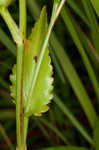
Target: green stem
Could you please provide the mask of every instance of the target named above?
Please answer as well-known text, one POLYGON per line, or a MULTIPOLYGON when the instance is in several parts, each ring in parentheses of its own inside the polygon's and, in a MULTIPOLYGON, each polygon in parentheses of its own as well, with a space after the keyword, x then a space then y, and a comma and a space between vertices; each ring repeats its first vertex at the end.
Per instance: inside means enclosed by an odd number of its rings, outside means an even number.
POLYGON ((16 76, 17 80, 16 83, 17 81, 16 94, 17 99, 16 102, 16 120, 17 136, 17 150, 21 150, 26 149, 24 138, 24 132, 23 121, 24 123, 26 122, 26 125, 24 126, 27 126, 27 122, 28 121, 24 121, 23 114, 23 106, 22 97, 23 93, 22 95, 23 90, 22 92, 23 80, 22 78, 23 74, 23 60, 24 46, 26 34, 26 0, 19 0, 19 12, 20 10, 19 15, 20 13, 19 20, 19 30, 16 24, 12 18, 10 14, 6 8, 4 7, 0 7, 0 13, 5 21, 11 33, 13 38, 17 45, 17 71, 16 76))
MULTIPOLYGON (((23 63, 23 58, 24 46, 24 42, 22 34, 25 29, 25 26, 20 25, 20 31, 18 28, 16 24, 12 18, 10 14, 6 8, 4 7, 0 7, 0 13, 5 21, 11 33, 13 38, 17 45, 17 74, 16 72, 17 76, 17 83, 16 94, 17 98, 16 103, 16 120, 17 136, 17 144, 18 148, 16 149, 20 150, 22 149, 23 141, 23 114, 22 97, 22 79, 23 69, 22 71, 23 63)), ((19 18, 22 18, 22 14, 20 15, 21 17, 19 18)), ((22 19, 22 25, 24 21, 22 19)), ((23 13, 24 11, 22 12, 22 9, 20 12, 23 13)), ((24 20, 26 20, 25 18, 24 20)))
POLYGON ((19 45, 21 46, 18 46, 17 53, 17 75, 16 73, 17 77, 16 75, 17 86, 16 95, 17 93, 16 108, 16 121, 17 135, 17 142, 18 150, 21 150, 22 142, 23 144, 22 140, 23 141, 22 137, 23 135, 23 130, 22 132, 23 128, 23 113, 22 109, 23 111, 22 100, 22 72, 23 58, 23 53, 24 49, 23 45, 19 45))
POLYGON ((19 23, 20 33, 23 40, 26 38, 26 0, 19 0, 19 11, 20 17, 19 15, 20 19, 19 17, 19 23))
POLYGON ((17 149, 20 150, 26 149, 26 144, 24 140, 24 128, 23 124, 24 120, 23 115, 23 104, 22 97, 23 93, 22 95, 23 90, 22 92, 23 88, 22 90, 23 82, 23 60, 24 46, 26 34, 26 1, 24 0, 19 0, 19 15, 20 13, 19 20, 19 29, 22 41, 22 44, 20 45, 18 45, 17 54, 17 95, 16 110, 16 120, 17 124, 16 122, 17 130, 17 149))
POLYGON ((13 38, 17 45, 18 44, 22 44, 22 41, 20 36, 18 27, 11 16, 8 10, 6 10, 8 9, 4 7, 0 7, 0 13, 7 25, 10 31, 13 38))
POLYGON ((24 136, 23 134, 24 139, 24 143, 26 143, 27 134, 28 126, 29 118, 24 116, 23 115, 24 124, 23 122, 24 126, 23 131, 24 136))

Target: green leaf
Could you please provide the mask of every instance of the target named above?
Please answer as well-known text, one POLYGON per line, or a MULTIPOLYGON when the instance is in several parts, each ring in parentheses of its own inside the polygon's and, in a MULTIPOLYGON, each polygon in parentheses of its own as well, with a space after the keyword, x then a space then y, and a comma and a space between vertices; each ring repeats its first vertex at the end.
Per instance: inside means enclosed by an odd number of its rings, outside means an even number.
POLYGON ((76 129, 77 127, 77 129, 83 136, 91 145, 94 145, 94 143, 90 136, 89 135, 84 128, 74 116, 68 108, 56 94, 54 96, 54 101, 58 106, 64 114, 71 122, 75 127, 76 129))
POLYGON ((42 150, 89 150, 86 148, 80 147, 68 146, 62 146, 58 147, 54 147, 41 149, 42 150))
POLYGON ((99 18, 99 0, 91 0, 91 2, 99 18))
POLYGON ((14 43, 13 41, 12 43, 12 41, 0 26, 0 42, 12 53, 15 57, 16 55, 16 47, 14 43))
POLYGON ((59 128, 57 128, 51 123, 45 119, 41 118, 39 118, 40 122, 44 124, 44 125, 50 129, 55 133, 56 133, 57 136, 66 144, 70 145, 70 142, 68 140, 60 130, 57 129, 59 128))
POLYGON ((13 1, 14 0, 0 0, 0 6, 8 7, 13 1))
MULTIPOLYGON (((24 55, 23 77, 23 100, 24 110, 26 115, 29 116, 33 114, 39 116, 44 112, 46 112, 49 108, 47 105, 50 101, 52 98, 52 88, 53 90, 52 81, 53 83, 52 72, 51 59, 50 59, 48 47, 46 50, 41 64, 40 65, 39 72, 37 78, 36 83, 31 96, 28 98, 29 92, 30 92, 33 81, 37 67, 38 62, 40 57, 41 52, 45 39, 47 32, 47 19, 46 8, 44 7, 42 11, 39 19, 36 23, 33 29, 31 34, 27 40, 26 41, 24 55), (27 100, 28 99, 28 102, 27 100)), ((15 99, 16 95, 15 93, 16 89, 16 84, 14 83, 15 77, 15 68, 13 68, 13 74, 10 78, 12 82, 11 90, 13 98, 15 99)))
POLYGON ((12 74, 10 76, 10 80, 12 84, 10 87, 11 98, 12 97, 15 101, 16 97, 16 65, 14 65, 12 69, 12 74))
POLYGON ((75 23, 70 13, 69 9, 64 7, 61 14, 65 24, 69 31, 76 46, 78 51, 79 51, 80 54, 84 64, 89 77, 93 85, 93 86, 98 98, 99 98, 99 93, 98 95, 99 91, 99 86, 97 78, 95 72, 89 59, 88 58, 88 57, 82 44, 80 40, 74 24, 75 23))
POLYGON ((96 124, 94 130, 94 135, 95 147, 96 150, 99 150, 99 117, 96 122, 96 124))
POLYGON ((53 49, 55 52, 55 54, 61 65, 63 70, 66 77, 70 83, 80 103, 89 121, 93 128, 95 122, 97 118, 96 113, 92 104, 87 93, 86 92, 86 91, 79 77, 68 56, 64 50, 62 46, 59 42, 55 34, 52 34, 51 39, 51 44, 53 48, 53 49))

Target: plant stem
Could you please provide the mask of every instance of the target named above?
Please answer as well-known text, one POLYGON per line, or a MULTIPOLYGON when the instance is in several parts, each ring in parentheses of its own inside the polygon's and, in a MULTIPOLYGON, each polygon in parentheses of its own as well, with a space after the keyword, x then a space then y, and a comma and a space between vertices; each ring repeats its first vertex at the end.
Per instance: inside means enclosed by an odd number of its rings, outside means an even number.
POLYGON ((16 43, 17 44, 21 44, 22 42, 19 32, 18 26, 16 24, 10 14, 8 10, 6 10, 8 9, 4 7, 0 7, 0 13, 7 25, 10 31, 13 38, 16 43))
POLYGON ((17 150, 21 150, 26 149, 26 144, 24 142, 24 134, 23 131, 24 133, 23 121, 24 123, 23 118, 23 104, 22 100, 23 92, 22 94, 23 90, 22 92, 23 88, 22 90, 23 82, 23 60, 24 46, 26 34, 26 1, 24 0, 19 0, 19 15, 20 13, 19 20, 19 29, 22 41, 22 44, 20 45, 18 45, 17 50, 17 95, 16 110, 16 118, 17 134, 17 150))
POLYGON ((28 128, 28 124, 29 120, 28 117, 23 116, 23 119, 24 123, 23 121, 24 127, 23 125, 24 129, 23 127, 23 132, 24 136, 23 134, 24 139, 24 143, 26 143, 27 133, 28 128))
POLYGON ((26 34, 26 0, 19 0, 19 30, 18 28, 7 9, 8 8, 2 7, 0 7, 0 13, 5 21, 11 33, 13 38, 17 45, 17 69, 16 76, 17 80, 16 94, 16 120, 17 136, 17 150, 21 150, 26 149, 26 145, 25 143, 26 139, 26 135, 24 139, 24 130, 26 134, 27 129, 28 122, 26 118, 23 118, 23 104, 22 99, 23 95, 22 91, 23 93, 22 85, 23 87, 23 60, 24 46, 26 34), (23 122, 25 123, 24 127, 23 126, 23 122), (25 130, 24 128, 25 126, 26 128, 25 130), (25 138, 25 142, 24 140, 25 138))
POLYGON ((23 58, 23 53, 24 49, 23 45, 19 45, 21 46, 18 46, 17 53, 17 75, 16 73, 17 77, 16 75, 17 86, 16 93, 17 97, 16 106, 16 121, 17 135, 17 142, 18 150, 21 150, 22 141, 22 137, 23 133, 22 134, 23 130, 22 132, 23 128, 23 113, 22 98, 22 72, 23 58))
POLYGON ((19 18, 20 16, 19 21, 19 25, 20 33, 23 41, 24 39, 25 41, 26 35, 26 0, 19 0, 19 14, 20 14, 19 18))
POLYGON ((19 30, 16 24, 12 18, 10 14, 6 8, 4 7, 0 7, 0 13, 5 21, 11 33, 13 38, 17 45, 17 71, 16 75, 17 80, 16 83, 17 81, 16 85, 17 83, 16 94, 17 99, 16 102, 16 120, 17 136, 17 149, 20 150, 21 150, 24 144, 23 145, 24 141, 23 143, 24 140, 23 135, 23 112, 22 95, 22 87, 23 83, 22 79, 23 71, 23 57, 25 36, 26 32, 25 34, 26 26, 26 17, 25 17, 26 15, 25 10, 26 6, 25 5, 25 1, 20 0, 20 28, 19 30))

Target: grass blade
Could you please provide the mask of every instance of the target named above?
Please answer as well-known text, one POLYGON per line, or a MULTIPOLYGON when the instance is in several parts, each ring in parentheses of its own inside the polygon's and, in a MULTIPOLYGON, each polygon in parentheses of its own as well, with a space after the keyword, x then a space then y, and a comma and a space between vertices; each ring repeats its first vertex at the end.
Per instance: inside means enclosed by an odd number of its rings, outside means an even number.
POLYGON ((16 46, 14 44, 9 38, 6 34, 2 29, 1 27, 0 30, 0 40, 8 49, 15 57, 16 55, 16 46))
POLYGON ((83 109, 92 127, 94 127, 95 122, 96 118, 97 118, 96 113, 87 94, 87 92, 86 92, 82 83, 75 70, 71 62, 68 57, 63 48, 60 44, 55 35, 54 33, 51 37, 51 44, 55 52, 55 54, 59 61, 64 72, 64 73, 68 79, 75 93, 78 98, 83 109))
POLYGON ((68 118, 77 129, 89 143, 92 145, 94 144, 92 140, 88 134, 85 130, 80 124, 69 110, 62 102, 56 94, 54 97, 55 104, 56 103, 58 105, 61 110, 68 118))
POLYGON ((92 8, 91 4, 89 0, 83 1, 85 0, 82 0, 83 5, 85 9, 87 15, 89 19, 91 31, 93 41, 94 45, 94 46, 96 49, 97 54, 99 55, 99 28, 95 14, 92 8))
POLYGON ((55 127, 45 119, 39 119, 42 123, 48 127, 59 136, 62 141, 64 141, 65 144, 71 144, 69 142, 63 134, 55 127))
POLYGON ((70 16, 69 10, 64 8, 65 9, 63 9, 61 14, 65 24, 69 31, 75 44, 76 45, 78 50, 80 54, 84 64, 88 73, 90 79, 97 94, 99 90, 99 84, 93 69, 86 53, 84 49, 77 33, 71 19, 71 14, 70 16))

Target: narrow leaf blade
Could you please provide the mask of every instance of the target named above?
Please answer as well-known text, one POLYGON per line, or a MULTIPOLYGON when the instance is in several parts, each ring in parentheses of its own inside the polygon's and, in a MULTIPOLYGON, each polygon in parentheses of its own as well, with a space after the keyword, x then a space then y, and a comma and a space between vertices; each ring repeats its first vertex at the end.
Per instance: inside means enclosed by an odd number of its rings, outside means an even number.
POLYGON ((94 136, 95 146, 95 150, 99 150, 99 117, 96 122, 96 124, 94 130, 94 136))
POLYGON ((81 147, 69 146, 62 146, 58 147, 54 147, 41 149, 42 150, 89 150, 86 148, 81 147))
POLYGON ((91 0, 91 2, 99 18, 99 0, 91 0))

